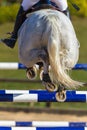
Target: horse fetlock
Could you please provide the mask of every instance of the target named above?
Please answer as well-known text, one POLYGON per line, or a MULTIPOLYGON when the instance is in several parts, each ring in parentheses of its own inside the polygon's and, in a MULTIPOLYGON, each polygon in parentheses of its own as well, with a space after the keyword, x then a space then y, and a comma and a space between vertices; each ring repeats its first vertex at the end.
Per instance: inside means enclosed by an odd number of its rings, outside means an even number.
POLYGON ((39 66, 39 70, 41 70, 43 67, 43 62, 39 62, 35 63, 39 66))
POLYGON ((50 77, 48 73, 46 74, 43 73, 42 79, 44 82, 48 82, 51 83, 51 81, 50 77))
POLYGON ((57 92, 61 92, 66 90, 66 87, 64 85, 60 84, 59 84, 57 92))

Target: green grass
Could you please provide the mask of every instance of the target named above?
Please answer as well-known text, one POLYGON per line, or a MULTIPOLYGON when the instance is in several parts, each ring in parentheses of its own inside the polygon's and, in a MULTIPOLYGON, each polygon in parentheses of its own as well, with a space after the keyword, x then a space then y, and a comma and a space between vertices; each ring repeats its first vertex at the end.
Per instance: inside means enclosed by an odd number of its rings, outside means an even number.
POLYGON ((79 62, 85 63, 86 61, 87 63, 87 25, 86 27, 87 22, 87 18, 78 18, 78 19, 74 17, 73 18, 73 24, 75 28, 78 39, 80 43, 80 55, 79 62))
MULTIPOLYGON (((87 18, 83 19, 75 17, 73 17, 72 20, 72 22, 76 31, 77 36, 80 43, 80 53, 79 62, 82 63, 87 63, 87 18)), ((3 44, 0 44, 0 62, 19 62, 18 55, 18 46, 17 43, 14 49, 11 49, 7 47, 3 44)), ((43 89, 43 86, 39 83, 34 84, 28 83, 12 83, 0 82, 0 89, 43 89)), ((24 70, 0 70, 0 78, 11 78, 26 79, 26 74, 24 70)), ((83 103, 52 103, 52 105, 51 107, 66 109, 81 109, 86 110, 87 108, 87 104, 83 103)), ((7 23, 5 24, 1 24, 0 27, 0 38, 2 38, 7 37, 6 33, 9 32, 11 32, 13 27, 13 23, 7 23)), ((81 81, 87 81, 87 72, 85 71, 75 71, 77 70, 73 71, 70 74, 73 78, 74 79, 81 81)), ((4 106, 3 105, 7 107, 8 106, 19 107, 17 106, 25 107, 29 107, 29 103, 11 103, 0 103, 0 106, 4 106)), ((45 103, 35 103, 35 106, 44 107, 45 105, 45 103)), ((84 87, 83 90, 87 90, 87 87, 84 87)))

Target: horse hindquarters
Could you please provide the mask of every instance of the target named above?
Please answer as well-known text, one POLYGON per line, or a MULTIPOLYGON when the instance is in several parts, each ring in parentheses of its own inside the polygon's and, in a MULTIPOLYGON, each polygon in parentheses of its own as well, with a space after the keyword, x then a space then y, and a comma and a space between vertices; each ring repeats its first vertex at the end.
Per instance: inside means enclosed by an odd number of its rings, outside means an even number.
MULTIPOLYGON (((21 29, 20 28, 19 48, 19 53, 20 59, 25 66, 30 67, 37 62, 38 62, 38 54, 37 56, 34 49, 40 48, 47 47, 47 49, 49 57, 49 62, 51 66, 52 70, 53 80, 58 83, 59 82, 64 85, 68 87, 69 88, 73 86, 77 86, 82 85, 79 83, 74 81, 69 77, 65 71, 65 70, 64 66, 61 65, 62 61, 60 57, 60 52, 61 38, 62 30, 64 28, 65 31, 66 29, 64 25, 63 28, 62 28, 62 24, 68 26, 68 28, 72 28, 71 27, 68 20, 67 19, 66 21, 67 17, 61 13, 57 13, 59 12, 52 10, 41 11, 43 10, 39 11, 35 12, 37 13, 32 13, 30 16, 23 25, 21 29), (30 50, 34 50, 33 52, 30 50), (33 39, 32 37, 33 35, 33 39), (29 52, 31 51, 31 53, 29 52)), ((66 37, 66 32, 64 33, 66 37)), ((68 32, 68 29, 67 30, 68 32)))

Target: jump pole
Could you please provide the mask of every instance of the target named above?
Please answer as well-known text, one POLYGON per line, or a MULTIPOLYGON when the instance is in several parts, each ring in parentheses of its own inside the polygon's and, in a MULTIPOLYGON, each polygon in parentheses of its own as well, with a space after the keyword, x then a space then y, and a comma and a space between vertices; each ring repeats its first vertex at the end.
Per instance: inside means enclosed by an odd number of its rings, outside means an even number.
MULTIPOLYGON (((58 102, 56 99, 55 94, 56 96, 56 92, 49 92, 45 90, 24 90, 26 91, 22 90, 23 91, 19 90, 7 90, 9 91, 5 90, 0 90, 0 102, 58 102)), ((87 91, 66 91, 66 98, 65 102, 87 102, 87 91)))
POLYGON ((87 127, 0 127, 0 130, 87 130, 87 127))
MULTIPOLYGON (((5 69, 3 70, 7 69, 5 70, 9 69, 8 70, 12 69, 13 70, 22 69, 26 69, 26 66, 20 63, 14 62, 0 62, 0 69, 5 69)), ((73 69, 76 70, 82 70, 80 69, 84 70, 87 70, 87 64, 83 63, 85 64, 82 64, 78 63, 78 65, 77 63, 73 69)), ((38 65, 36 65, 37 67, 38 69, 38 65)))
POLYGON ((0 126, 13 127, 87 127, 87 122, 74 122, 60 121, 32 121, 30 122, 26 121, 28 122, 18 121, 0 121, 0 126))

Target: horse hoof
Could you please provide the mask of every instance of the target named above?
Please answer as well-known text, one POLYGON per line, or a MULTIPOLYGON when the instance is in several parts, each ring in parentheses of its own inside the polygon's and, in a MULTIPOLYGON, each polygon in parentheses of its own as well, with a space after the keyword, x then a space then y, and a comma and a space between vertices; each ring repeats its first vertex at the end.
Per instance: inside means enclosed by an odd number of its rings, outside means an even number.
POLYGON ((45 85, 46 91, 47 89, 50 93, 51 92, 57 91, 57 86, 52 83, 47 83, 46 87, 45 85))
POLYGON ((64 102, 66 99, 66 91, 61 91, 63 92, 57 92, 55 96, 56 96, 56 100, 59 102, 64 102))
POLYGON ((58 91, 56 90, 58 89, 57 86, 52 83, 46 82, 42 81, 44 82, 42 82, 45 87, 46 90, 50 92, 58 91))
POLYGON ((36 66, 34 66, 32 67, 27 69, 26 72, 27 77, 29 80, 33 80, 36 79, 37 75, 37 70, 36 66))
POLYGON ((42 68, 40 71, 40 79, 42 82, 43 78, 43 72, 44 72, 42 68))
POLYGON ((58 87, 53 83, 52 82, 48 73, 46 74, 43 73, 43 71, 39 74, 41 75, 42 83, 45 87, 47 91, 48 89, 49 92, 53 92, 58 90, 58 87))

